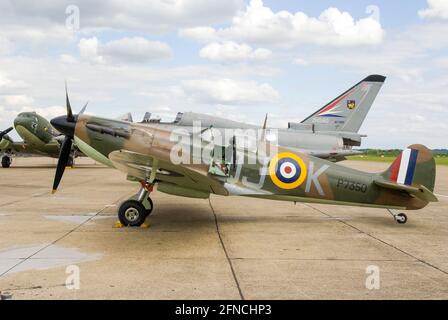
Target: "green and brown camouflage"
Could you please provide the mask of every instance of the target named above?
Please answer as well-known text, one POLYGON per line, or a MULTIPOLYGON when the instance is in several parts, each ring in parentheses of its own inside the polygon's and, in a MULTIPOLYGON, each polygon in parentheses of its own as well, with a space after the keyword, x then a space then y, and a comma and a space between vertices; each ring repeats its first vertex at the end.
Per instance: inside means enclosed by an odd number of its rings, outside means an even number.
MULTIPOLYGON (((246 161, 236 161, 235 157, 212 157, 211 163, 197 161, 193 147, 186 142, 193 138, 194 134, 175 132, 177 139, 173 139, 173 131, 149 124, 132 123, 79 114, 75 120, 75 124, 67 124, 64 116, 52 120, 53 126, 60 131, 74 136, 75 143, 84 154, 92 158, 127 174, 130 179, 156 184, 159 191, 182 196, 207 198, 211 193, 226 196, 236 195, 288 201, 362 206, 395 209, 419 209, 424 207, 430 202, 438 200, 433 194, 435 174, 435 163, 430 150, 421 145, 410 145, 384 173, 366 173, 279 146, 275 154, 253 154, 247 150, 242 153, 244 158, 257 157, 263 160, 250 164, 246 161), (189 160, 178 163, 179 158, 189 160)), ((230 143, 230 148, 235 155, 238 151, 234 144, 230 143)), ((207 143, 202 142, 201 149, 207 148, 207 143)))
POLYGON ((14 128, 23 140, 22 142, 14 142, 9 136, 4 136, 0 143, 0 152, 11 154, 35 154, 58 158, 59 154, 60 145, 55 139, 56 133, 48 120, 34 112, 24 112, 19 114, 14 120, 14 128))

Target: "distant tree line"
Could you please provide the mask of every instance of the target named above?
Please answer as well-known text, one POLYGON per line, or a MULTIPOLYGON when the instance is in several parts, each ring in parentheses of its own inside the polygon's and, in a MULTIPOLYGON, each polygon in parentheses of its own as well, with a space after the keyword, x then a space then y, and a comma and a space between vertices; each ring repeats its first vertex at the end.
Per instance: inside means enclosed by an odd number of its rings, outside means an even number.
MULTIPOLYGON (((375 156, 394 157, 398 156, 402 149, 360 149, 360 151, 364 152, 366 155, 375 156)), ((434 155, 440 156, 443 157, 448 157, 448 149, 433 149, 432 151, 434 155)))

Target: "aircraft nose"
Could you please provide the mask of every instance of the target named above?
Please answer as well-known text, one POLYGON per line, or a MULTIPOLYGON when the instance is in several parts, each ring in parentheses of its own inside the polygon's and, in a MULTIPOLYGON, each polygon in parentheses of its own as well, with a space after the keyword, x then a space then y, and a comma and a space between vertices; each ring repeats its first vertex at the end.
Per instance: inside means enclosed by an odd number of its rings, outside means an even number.
POLYGON ((69 121, 66 116, 60 116, 55 118, 50 121, 51 125, 60 132, 68 136, 73 137, 75 131, 76 121, 69 121))
POLYGON ((14 127, 19 126, 17 125, 22 125, 23 127, 24 120, 22 116, 17 116, 14 120, 14 127))

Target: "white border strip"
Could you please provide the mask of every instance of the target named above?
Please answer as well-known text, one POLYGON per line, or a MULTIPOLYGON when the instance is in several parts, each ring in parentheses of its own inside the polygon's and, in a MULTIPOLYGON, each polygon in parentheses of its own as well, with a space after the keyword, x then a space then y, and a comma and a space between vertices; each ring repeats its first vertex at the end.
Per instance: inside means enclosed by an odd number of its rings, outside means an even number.
POLYGON ((397 183, 404 184, 405 182, 407 172, 411 153, 412 150, 410 149, 405 149, 402 153, 401 161, 400 164, 399 171, 397 179, 397 183))

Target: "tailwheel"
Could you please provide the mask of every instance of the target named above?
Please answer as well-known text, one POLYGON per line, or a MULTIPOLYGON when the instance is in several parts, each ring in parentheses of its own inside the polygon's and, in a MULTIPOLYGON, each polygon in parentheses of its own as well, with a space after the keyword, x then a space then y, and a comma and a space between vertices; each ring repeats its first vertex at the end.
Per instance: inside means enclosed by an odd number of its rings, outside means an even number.
POLYGON ((401 224, 405 224, 407 221, 407 215, 403 213, 398 213, 400 214, 395 215, 395 219, 397 222, 397 223, 401 224))
POLYGON ((388 211, 393 217, 396 222, 400 224, 405 224, 407 221, 407 215, 404 213, 396 213, 396 211, 392 209, 387 209, 388 211))
MULTIPOLYGON (((141 226, 144 222, 148 214, 147 211, 148 211, 142 203, 138 201, 134 200, 127 200, 122 203, 119 208, 118 213, 118 217, 122 225, 127 226, 141 226)), ((151 210, 152 212, 152 205, 151 210)))

